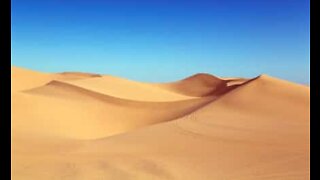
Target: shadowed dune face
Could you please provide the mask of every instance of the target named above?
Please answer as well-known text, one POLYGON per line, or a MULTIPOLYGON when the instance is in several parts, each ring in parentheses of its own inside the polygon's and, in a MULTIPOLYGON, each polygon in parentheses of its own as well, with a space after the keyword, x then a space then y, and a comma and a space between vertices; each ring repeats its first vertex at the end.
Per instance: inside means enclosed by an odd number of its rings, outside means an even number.
POLYGON ((218 94, 222 94, 227 86, 227 81, 223 80, 211 75, 199 73, 184 79, 183 80, 172 83, 160 84, 158 86, 169 90, 175 92, 189 96, 196 97, 203 97, 218 94))
POLYGON ((281 80, 265 75, 253 79, 233 78, 218 78, 208 74, 198 74, 176 82, 160 84, 141 83, 109 76, 86 73, 68 73, 46 74, 12 67, 12 179, 18 180, 35 179, 163 179, 223 179, 227 180, 286 179, 309 179, 309 139, 309 127, 310 91, 308 87, 281 80))

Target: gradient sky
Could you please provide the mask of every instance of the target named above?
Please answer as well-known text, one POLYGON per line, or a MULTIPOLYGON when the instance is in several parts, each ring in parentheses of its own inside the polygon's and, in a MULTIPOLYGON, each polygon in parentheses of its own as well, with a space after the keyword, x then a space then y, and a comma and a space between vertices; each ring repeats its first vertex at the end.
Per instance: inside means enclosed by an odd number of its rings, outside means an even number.
POLYGON ((254 77, 262 73, 304 84, 310 84, 310 13, 309 0, 213 0, 209 1, 199 0, 166 0, 150 1, 116 0, 112 1, 104 0, 12 0, 12 65, 47 72, 76 71, 93 72, 118 76, 141 81, 159 82, 174 81, 199 72, 205 72, 220 76, 254 77))

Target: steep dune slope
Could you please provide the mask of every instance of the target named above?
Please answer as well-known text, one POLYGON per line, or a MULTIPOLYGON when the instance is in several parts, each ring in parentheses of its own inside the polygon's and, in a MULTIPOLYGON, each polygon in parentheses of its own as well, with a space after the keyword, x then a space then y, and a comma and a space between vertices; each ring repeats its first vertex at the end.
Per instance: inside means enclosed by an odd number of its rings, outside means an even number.
POLYGON ((159 87, 178 93, 183 94, 188 96, 199 97, 209 96, 211 95, 223 93, 227 85, 227 81, 218 78, 209 74, 199 73, 179 81, 171 83, 168 83, 158 84, 159 87))
MULTIPOLYGON (((228 180, 309 179, 309 125, 310 93, 307 87, 263 75, 248 81, 240 78, 221 79, 205 74, 196 75, 174 83, 158 84, 136 83, 105 76, 87 75, 75 78, 68 78, 61 74, 50 74, 52 77, 34 84, 28 84, 18 92, 14 92, 12 98, 12 180, 43 179, 77 179, 81 180, 110 179, 220 179, 228 180), (122 88, 128 85, 128 92, 122 88), (117 88, 111 86, 115 83, 117 88)), ((18 81, 18 77, 11 81, 18 81)))

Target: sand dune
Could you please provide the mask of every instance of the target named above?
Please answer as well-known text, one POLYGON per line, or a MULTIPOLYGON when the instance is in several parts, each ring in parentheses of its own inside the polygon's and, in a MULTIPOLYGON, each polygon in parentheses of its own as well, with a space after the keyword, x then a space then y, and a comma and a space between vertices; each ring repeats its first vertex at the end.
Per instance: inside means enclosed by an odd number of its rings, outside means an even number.
POLYGON ((32 88, 47 83, 51 78, 49 74, 36 72, 34 71, 24 69, 15 67, 11 67, 11 79, 12 77, 11 86, 11 91, 13 92, 20 91, 26 89, 32 88))
MULTIPOLYGON (((217 98, 213 96, 199 99, 199 98, 187 100, 164 102, 147 102, 124 99, 111 96, 63 82, 59 81, 51 81, 47 85, 26 91, 23 95, 24 103, 27 108, 16 109, 18 112, 13 111, 13 116, 20 116, 22 111, 28 111, 32 119, 31 127, 25 127, 26 131, 32 130, 34 134, 37 128, 40 131, 44 130, 46 134, 53 131, 51 135, 59 135, 68 137, 85 139, 90 138, 97 138, 128 131, 128 130, 147 125, 172 120, 178 118, 187 114, 217 98)), ((20 125, 22 117, 16 119, 21 119, 17 125, 20 125)))
POLYGON ((141 83, 105 75, 72 72, 52 74, 40 73, 13 67, 12 74, 12 179, 18 180, 39 179, 146 179, 217 179, 231 180, 276 179, 309 179, 309 161, 310 91, 309 87, 274 78, 266 75, 262 75, 252 79, 234 78, 220 78, 207 74, 197 74, 176 82, 159 84, 150 83, 141 83))
POLYGON ((171 91, 175 92, 189 96, 199 97, 208 96, 210 95, 219 94, 220 91, 224 91, 227 85, 227 81, 218 78, 209 74, 204 74, 200 73, 176 82, 171 83, 159 84, 158 85, 159 87, 167 89, 171 91))
POLYGON ((73 80, 89 78, 95 77, 99 77, 102 75, 89 73, 73 72, 66 72, 53 74, 43 73, 38 72, 12 66, 11 69, 11 79, 12 77, 11 86, 11 92, 15 92, 29 89, 44 85, 52 80, 56 79, 65 80, 73 80))
POLYGON ((130 81, 124 79, 116 78, 109 76, 104 76, 100 78, 91 78, 65 82, 72 85, 104 94, 112 95, 112 96, 124 99, 134 100, 141 101, 158 102, 162 101, 166 102, 167 101, 173 101, 190 99, 194 99, 194 97, 187 96, 177 93, 164 89, 159 88, 151 84, 141 83, 130 81))

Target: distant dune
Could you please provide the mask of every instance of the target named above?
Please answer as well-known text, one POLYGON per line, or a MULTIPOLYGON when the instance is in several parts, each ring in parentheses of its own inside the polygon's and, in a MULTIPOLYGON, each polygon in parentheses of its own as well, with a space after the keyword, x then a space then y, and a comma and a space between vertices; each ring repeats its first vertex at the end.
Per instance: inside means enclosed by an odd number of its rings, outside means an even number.
POLYGON ((192 180, 208 179, 227 180, 283 180, 310 179, 310 88, 266 75, 261 75, 252 79, 238 78, 221 78, 208 74, 200 73, 175 82, 167 83, 142 83, 106 75, 76 72, 52 73, 42 73, 12 66, 11 95, 12 137, 11 144, 12 180, 33 180, 70 179, 74 180, 163 179, 192 180))

